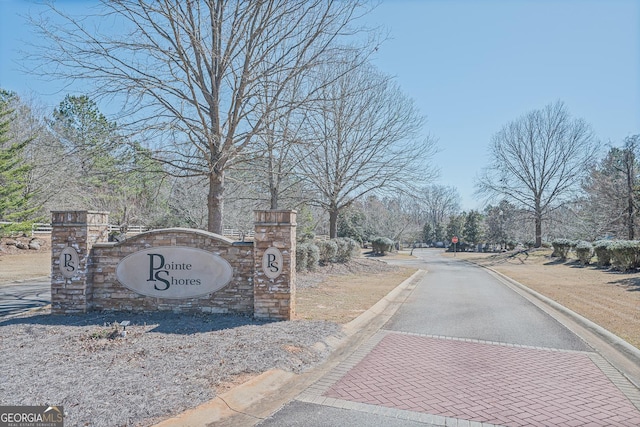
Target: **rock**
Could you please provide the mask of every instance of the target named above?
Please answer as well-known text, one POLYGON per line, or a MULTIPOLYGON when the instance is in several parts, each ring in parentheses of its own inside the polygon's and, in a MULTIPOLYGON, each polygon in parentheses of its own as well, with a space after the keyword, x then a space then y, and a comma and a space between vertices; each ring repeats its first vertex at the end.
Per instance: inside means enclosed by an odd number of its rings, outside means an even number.
POLYGON ((22 242, 17 242, 15 246, 19 249, 23 249, 24 250, 28 249, 28 245, 22 242))
POLYGON ((41 247, 40 243, 37 241, 33 241, 33 240, 28 244, 28 248, 32 250, 39 250, 41 247))
POLYGON ((45 242, 41 239, 37 237, 32 237, 30 241, 31 242, 36 242, 41 245, 45 244, 43 243, 45 242))
POLYGON ((15 246, 17 245, 17 241, 13 240, 7 240, 5 244, 8 246, 15 246))

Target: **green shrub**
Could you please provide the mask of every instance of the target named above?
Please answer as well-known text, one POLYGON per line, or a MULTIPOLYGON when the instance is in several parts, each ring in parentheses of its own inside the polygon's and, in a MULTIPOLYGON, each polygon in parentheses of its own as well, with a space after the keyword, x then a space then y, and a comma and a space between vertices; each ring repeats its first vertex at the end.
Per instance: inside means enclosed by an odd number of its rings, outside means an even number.
POLYGON ((310 243, 298 243, 296 246, 296 271, 303 272, 307 270, 307 258, 308 251, 307 247, 310 243))
POLYGON ((571 248, 574 243, 570 240, 566 239, 555 239, 552 243, 554 250, 551 256, 554 257, 558 257, 562 259, 562 260, 566 260, 568 254, 571 248))
POLYGON ((307 250, 306 269, 310 271, 314 271, 317 267, 319 262, 320 256, 320 252, 318 246, 313 243, 308 243, 307 250))
POLYGON ((621 271, 628 271, 637 267, 638 267, 638 261, 640 257, 640 242, 636 241, 620 240, 612 242, 609 248, 611 255, 611 263, 614 268, 621 271))
POLYGON ((305 243, 312 242, 315 238, 315 233, 311 232, 304 232, 306 233, 301 233, 297 235, 297 242, 300 243, 305 243))
POLYGON ((324 241, 318 241, 314 244, 316 244, 319 250, 319 262, 324 265, 328 264, 334 261, 337 255, 338 251, 338 243, 334 240, 326 240, 324 241))
POLYGON ((575 251, 578 258, 581 264, 586 265, 590 264, 590 262, 593 256, 593 247, 591 243, 586 241, 577 241, 575 244, 575 251))
POLYGON ((333 239, 336 244, 337 249, 335 258, 333 260, 334 262, 341 263, 348 261, 348 257, 346 255, 346 251, 348 251, 347 244, 348 246, 347 241, 343 238, 335 238, 337 239, 333 239))
POLYGON ((383 255, 388 251, 392 251, 394 243, 391 239, 384 237, 375 237, 371 239, 372 247, 374 254, 383 255))
POLYGON ((613 241, 609 240, 599 240, 594 243, 594 248, 595 254, 597 258, 597 265, 600 267, 607 267, 611 265, 611 252, 610 247, 613 241))
POLYGON ((335 239, 337 244, 338 250, 336 256, 336 262, 342 263, 347 262, 356 257, 360 254, 360 245, 356 240, 346 237, 335 239))
POLYGON ((301 243, 297 244, 296 249, 296 271, 302 272, 307 271, 312 271, 316 269, 318 265, 320 254, 318 247, 314 243, 308 242, 306 243, 301 243))

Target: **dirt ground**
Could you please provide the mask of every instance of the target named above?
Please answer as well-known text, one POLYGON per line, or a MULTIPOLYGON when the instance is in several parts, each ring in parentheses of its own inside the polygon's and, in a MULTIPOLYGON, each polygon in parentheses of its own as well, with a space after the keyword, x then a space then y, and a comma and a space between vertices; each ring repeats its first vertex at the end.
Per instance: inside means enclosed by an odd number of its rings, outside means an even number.
POLYGON ((6 283, 21 280, 41 277, 50 275, 51 267, 51 255, 50 236, 44 235, 36 237, 41 243, 41 247, 39 250, 25 249, 19 249, 15 246, 6 244, 9 242, 20 242, 28 244, 31 239, 26 237, 10 239, 0 239, 0 285, 6 283))
POLYGON ((565 263, 550 257, 551 250, 535 250, 526 255, 512 256, 508 253, 497 255, 466 253, 460 253, 456 256, 494 269, 559 303, 619 336, 636 347, 640 349, 640 272, 622 273, 607 269, 602 269, 595 266, 581 266, 575 259, 569 258, 565 263))

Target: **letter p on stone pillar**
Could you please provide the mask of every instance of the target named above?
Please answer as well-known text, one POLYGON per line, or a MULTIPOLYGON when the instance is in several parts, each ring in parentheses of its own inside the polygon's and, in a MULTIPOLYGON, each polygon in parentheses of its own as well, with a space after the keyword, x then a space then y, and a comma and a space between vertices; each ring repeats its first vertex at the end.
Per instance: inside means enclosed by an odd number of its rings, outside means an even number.
POLYGON ((295 290, 296 274, 295 270, 296 236, 296 218, 297 212, 292 210, 264 210, 266 211, 255 211, 254 261, 254 317, 283 320, 290 320, 295 312, 295 290))
POLYGON ((95 243, 106 241, 108 236, 108 213, 92 211, 52 211, 52 247, 51 270, 51 288, 52 314, 59 314, 83 313, 89 311, 93 290, 89 270, 91 263, 91 249, 95 243))

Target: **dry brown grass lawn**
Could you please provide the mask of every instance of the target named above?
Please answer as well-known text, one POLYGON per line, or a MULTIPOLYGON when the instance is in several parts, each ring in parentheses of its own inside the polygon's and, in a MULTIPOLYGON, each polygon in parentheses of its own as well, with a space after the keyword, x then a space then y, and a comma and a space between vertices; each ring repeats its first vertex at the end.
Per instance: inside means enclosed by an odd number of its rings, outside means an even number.
POLYGON ((343 267, 337 266, 321 267, 314 273, 299 274, 296 301, 296 318, 301 319, 327 320, 343 324, 354 319, 372 306, 416 271, 415 269, 403 268, 388 265, 378 260, 364 259, 358 259, 350 262, 348 266, 343 267))
POLYGON ((490 267, 503 274, 548 297, 619 336, 636 347, 640 349, 640 273, 622 273, 590 266, 581 266, 573 259, 568 259, 565 263, 550 257, 551 250, 534 250, 527 256, 509 257, 506 253, 495 256, 489 256, 482 254, 457 254, 462 259, 467 259, 479 264, 490 267))
MULTIPOLYGON (((10 283, 14 281, 41 277, 50 275, 51 267, 51 260, 50 237, 40 239, 44 242, 42 249, 37 251, 33 250, 19 250, 6 245, 6 239, 1 240, 2 249, 0 252, 0 284, 10 283)), ((25 237, 22 241, 26 243, 29 239, 25 237)))

